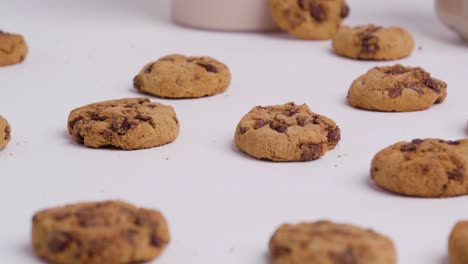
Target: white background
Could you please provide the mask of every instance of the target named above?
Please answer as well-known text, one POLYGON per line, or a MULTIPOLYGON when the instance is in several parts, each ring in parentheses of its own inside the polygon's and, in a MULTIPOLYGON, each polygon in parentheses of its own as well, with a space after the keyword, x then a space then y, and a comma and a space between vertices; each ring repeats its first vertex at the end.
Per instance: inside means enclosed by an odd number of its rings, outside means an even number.
POLYGON ((468 218, 467 197, 432 199, 402 197, 382 191, 369 182, 369 165, 374 153, 397 141, 429 137, 456 139, 468 136, 465 128, 468 115, 468 47, 439 23, 434 14, 432 1, 426 0, 348 0, 353 12, 346 23, 352 25, 371 23, 403 26, 413 33, 418 47, 410 57, 400 62, 406 65, 421 66, 449 84, 447 101, 426 111, 411 113, 382 113, 356 110, 346 104, 345 98, 350 82, 374 66, 396 63, 354 61, 335 56, 331 51, 329 41, 304 41, 293 39, 284 34, 207 32, 176 26, 170 20, 169 0, 96 0, 78 1, 46 0, 0 0, 0 25, 3 30, 23 33, 30 47, 30 52, 23 64, 0 68, 0 114, 8 119, 12 127, 12 140, 6 149, 0 151, 0 263, 41 263, 32 252, 29 235, 32 214, 41 208, 86 200, 123 199, 141 206, 160 209, 168 218, 172 237, 170 245, 157 263, 198 263, 211 264, 268 263, 267 244, 272 232, 280 223, 324 219, 352 223, 377 230, 392 237, 398 250, 400 264, 447 264, 447 236, 456 220, 468 218), (153 100, 174 106, 181 123, 181 133, 174 143, 161 147, 140 151, 96 150, 74 144, 66 130, 67 117, 71 109, 90 103, 109 99, 141 96, 132 87, 132 79, 145 63, 171 53, 213 56, 229 65, 234 77, 227 93, 208 98, 188 100, 153 100), (342 128, 342 139, 338 147, 317 161, 302 163, 273 163, 255 160, 240 153, 233 144, 233 136, 238 120, 254 106, 289 102, 308 103, 313 111, 331 117, 342 128))

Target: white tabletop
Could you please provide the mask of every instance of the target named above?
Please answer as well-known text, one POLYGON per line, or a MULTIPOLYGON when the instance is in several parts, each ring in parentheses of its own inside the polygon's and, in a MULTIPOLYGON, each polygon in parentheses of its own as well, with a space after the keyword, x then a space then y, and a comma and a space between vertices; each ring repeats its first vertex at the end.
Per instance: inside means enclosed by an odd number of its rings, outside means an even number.
POLYGON ((0 204, 2 218, 0 226, 0 263, 41 263, 32 252, 29 235, 32 213, 45 207, 87 200, 123 199, 141 206, 160 209, 168 217, 172 240, 164 254, 155 262, 160 264, 189 263, 219 264, 267 263, 267 243, 274 229, 282 223, 326 219, 369 227, 392 237, 398 250, 400 264, 446 264, 448 234, 457 219, 468 219, 467 197, 443 199, 426 199, 403 197, 381 191, 369 181, 369 163, 377 151, 398 141, 429 137, 456 139, 467 137, 466 122, 468 115, 468 47, 439 23, 434 14, 432 2, 427 0, 348 0, 353 12, 346 23, 352 25, 368 23, 403 26, 413 33, 418 47, 410 57, 399 62, 409 66, 421 66, 449 84, 447 101, 426 111, 411 113, 380 113, 354 109, 346 104, 345 97, 350 83, 373 66, 393 64, 397 62, 370 62, 349 60, 333 55, 329 41, 304 41, 293 39, 284 34, 207 32, 181 27, 170 22, 169 0, 73 0, 0 0, 0 25, 3 30, 23 33, 30 47, 30 52, 23 64, 0 68, 0 114, 8 119, 12 127, 12 140, 6 149, 0 151, 0 204), (175 142, 162 147, 139 151, 95 150, 75 144, 65 130, 69 110, 89 103, 109 99, 141 96, 132 87, 132 79, 145 63, 171 53, 213 56, 230 66, 233 76, 232 84, 226 93, 208 98, 189 100, 153 100, 174 106, 181 123, 181 133, 175 142), (289 102, 308 103, 313 111, 334 119, 343 131, 339 146, 319 160, 305 163, 274 163, 258 161, 238 152, 233 143, 234 130, 240 118, 254 106, 289 102))

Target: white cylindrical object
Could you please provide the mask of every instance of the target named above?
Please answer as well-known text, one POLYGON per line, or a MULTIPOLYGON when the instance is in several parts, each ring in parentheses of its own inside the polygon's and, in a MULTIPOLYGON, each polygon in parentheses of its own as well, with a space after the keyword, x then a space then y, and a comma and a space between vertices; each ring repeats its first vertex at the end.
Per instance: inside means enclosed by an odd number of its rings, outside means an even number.
POLYGON ((468 0, 436 0, 436 8, 437 14, 442 22, 448 27, 460 35, 464 39, 468 41, 468 0))
POLYGON ((187 26, 205 29, 227 31, 269 31, 278 30, 271 16, 268 4, 268 0, 172 0, 172 15, 175 22, 187 26))

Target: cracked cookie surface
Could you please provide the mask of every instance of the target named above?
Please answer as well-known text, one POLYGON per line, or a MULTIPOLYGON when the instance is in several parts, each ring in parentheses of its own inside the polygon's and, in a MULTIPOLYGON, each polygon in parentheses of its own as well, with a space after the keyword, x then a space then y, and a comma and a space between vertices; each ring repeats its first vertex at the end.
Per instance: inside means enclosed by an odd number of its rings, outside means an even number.
POLYGON ((188 57, 181 55, 176 54, 163 57, 156 61, 147 64, 133 80, 134 87, 139 91, 164 98, 195 98, 214 95, 224 92, 229 86, 231 79, 231 75, 230 71, 226 65, 210 57, 188 57))
POLYGON ((254 108, 241 119, 236 129, 235 136, 235 143, 239 150, 256 158, 274 161, 309 161, 317 159, 336 146, 341 137, 339 128, 334 121, 324 116, 311 112, 307 105, 297 105, 294 103, 288 103, 283 105, 269 106, 264 107, 258 106, 254 108))
POLYGON ((285 224, 281 226, 276 230, 271 239, 269 245, 269 252, 273 264, 300 264, 304 263, 313 264, 397 264, 397 258, 396 250, 391 240, 385 236, 370 230, 346 224, 339 224, 327 221, 314 222, 294 224, 285 224))
POLYGON ((32 221, 32 244, 37 255, 52 263, 83 264, 126 263, 133 263, 152 260, 160 254, 169 242, 169 233, 167 223, 163 215, 159 211, 135 207, 128 203, 120 201, 105 201, 90 203, 80 203, 42 210, 34 215, 32 221))
POLYGON ((344 0, 269 0, 270 10, 273 18, 279 27, 293 36, 302 39, 331 39, 338 29, 343 19, 349 15, 350 9, 344 0))
POLYGON ((10 142, 11 138, 11 128, 7 120, 1 116, 0 117, 0 150, 2 149, 10 142))
POLYGON ((449 141, 438 139, 416 139, 410 142, 399 142, 382 150, 376 154, 371 163, 371 177, 377 185, 387 190, 397 193, 410 196, 427 197, 448 197, 468 194, 468 139, 464 139, 455 141, 449 141))
POLYGON ((447 84, 439 79, 432 78, 430 74, 420 67, 405 67, 399 64, 393 66, 379 67, 375 67, 354 81, 350 87, 347 97, 349 104, 354 107, 370 110, 383 111, 394 111, 398 112, 417 111, 424 110, 436 103, 442 103, 445 99, 447 95, 447 84))
POLYGON ((22 62, 26 56, 28 52, 28 48, 26 43, 22 35, 4 32, 0 30, 0 66, 6 66, 16 64, 22 62))
POLYGON ((383 27, 372 25, 366 25, 353 28, 342 26, 333 38, 332 45, 335 52, 339 55, 353 59, 370 60, 391 60, 403 58, 409 56, 414 49, 415 44, 412 35, 404 29, 399 27, 383 27))
POLYGON ((450 264, 464 264, 468 263, 468 247, 467 249, 468 241, 468 221, 459 221, 453 228, 449 237, 448 244, 448 248, 450 264))
POLYGON ((134 150, 154 147, 172 142, 178 136, 179 130, 179 123, 174 110, 171 106, 153 102, 146 98, 128 98, 101 102, 84 106, 71 111, 68 120, 68 130, 76 142, 93 148, 112 147, 128 150, 134 150))

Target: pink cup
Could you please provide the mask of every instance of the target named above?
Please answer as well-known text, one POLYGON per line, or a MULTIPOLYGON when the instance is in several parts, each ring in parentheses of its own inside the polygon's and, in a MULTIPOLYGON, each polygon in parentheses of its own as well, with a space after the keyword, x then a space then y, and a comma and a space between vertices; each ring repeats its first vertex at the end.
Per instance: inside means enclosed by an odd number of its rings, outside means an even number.
POLYGON ((438 15, 440 19, 446 26, 460 35, 464 39, 468 41, 468 0, 436 0, 436 10, 438 15))

